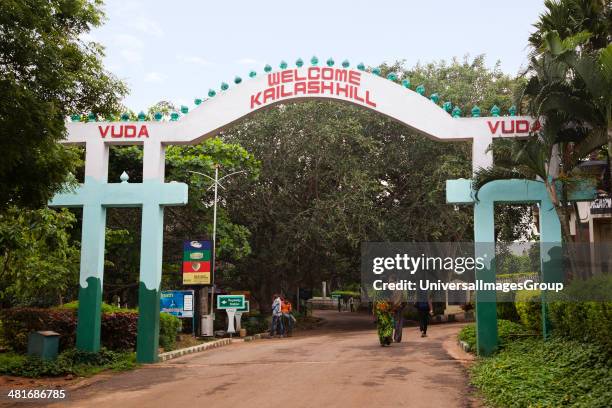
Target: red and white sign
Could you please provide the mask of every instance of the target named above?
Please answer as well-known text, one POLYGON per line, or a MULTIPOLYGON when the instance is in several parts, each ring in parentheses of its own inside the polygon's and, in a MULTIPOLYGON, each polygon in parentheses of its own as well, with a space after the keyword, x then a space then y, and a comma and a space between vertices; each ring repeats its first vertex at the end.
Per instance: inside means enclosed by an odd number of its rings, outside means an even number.
POLYGON ((98 126, 98 128, 101 138, 140 138, 144 137, 148 138, 149 134, 146 125, 127 125, 112 125, 98 126))
POLYGON ((377 105, 370 90, 361 88, 361 72, 348 69, 315 66, 307 69, 305 73, 300 74, 300 69, 291 69, 267 74, 267 88, 252 94, 250 98, 250 109, 252 110, 276 101, 287 98, 297 98, 305 96, 330 96, 343 97, 360 104, 375 108, 377 105))
POLYGON ((523 135, 527 136, 531 132, 535 132, 539 130, 541 126, 537 120, 532 123, 530 121, 523 119, 500 119, 498 120, 488 120, 487 123, 489 130, 492 135, 523 135))

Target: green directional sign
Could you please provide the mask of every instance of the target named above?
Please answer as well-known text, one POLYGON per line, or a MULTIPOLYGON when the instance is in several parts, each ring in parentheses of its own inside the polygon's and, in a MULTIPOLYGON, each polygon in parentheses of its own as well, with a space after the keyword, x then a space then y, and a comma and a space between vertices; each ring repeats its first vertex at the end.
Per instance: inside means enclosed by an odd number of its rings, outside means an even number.
POLYGON ((245 309, 245 295, 217 295, 217 309, 230 309, 234 308, 239 309, 245 309))
POLYGON ((249 313, 250 311, 250 303, 247 299, 247 301, 245 301, 245 304, 243 308, 239 308, 235 311, 238 313, 249 313))

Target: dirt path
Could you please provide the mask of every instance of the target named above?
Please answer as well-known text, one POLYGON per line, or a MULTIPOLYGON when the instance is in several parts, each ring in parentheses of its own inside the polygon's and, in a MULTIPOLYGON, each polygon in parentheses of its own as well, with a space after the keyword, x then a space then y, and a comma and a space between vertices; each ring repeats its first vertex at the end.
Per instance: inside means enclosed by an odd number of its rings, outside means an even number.
POLYGON ((163 407, 186 406, 219 407, 264 407, 268 406, 301 407, 467 407, 471 404, 468 395, 467 375, 460 359, 467 357, 457 350, 446 351, 455 344, 455 337, 461 324, 432 325, 428 338, 420 338, 418 330, 414 327, 404 328, 404 342, 384 349, 379 346, 371 318, 364 315, 324 311, 319 314, 327 322, 318 329, 301 336, 284 339, 268 339, 232 345, 212 351, 183 357, 107 378, 72 392, 68 401, 54 406, 79 407, 163 407))

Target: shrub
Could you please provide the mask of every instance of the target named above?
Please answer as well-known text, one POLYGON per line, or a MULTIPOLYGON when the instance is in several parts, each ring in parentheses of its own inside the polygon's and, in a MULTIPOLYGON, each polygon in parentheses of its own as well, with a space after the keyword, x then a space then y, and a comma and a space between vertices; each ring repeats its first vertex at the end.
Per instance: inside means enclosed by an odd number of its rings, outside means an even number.
POLYGON ((516 310, 522 324, 529 330, 541 332, 542 324, 541 299, 540 291, 523 290, 516 292, 515 299, 516 310))
POLYGON ((101 345, 112 350, 134 350, 136 345, 137 326, 138 314, 133 312, 123 312, 119 313, 103 313, 101 321, 101 345))
MULTIPOLYGON (((507 343, 517 337, 522 337, 531 333, 521 325, 517 323, 501 319, 497 320, 499 346, 502 347, 507 343)), ((474 322, 463 327, 458 336, 458 340, 466 342, 469 346, 471 351, 476 351, 476 327, 474 322)))
POLYGON ((179 318, 175 316, 171 315, 167 313, 160 313, 160 323, 159 344, 165 351, 169 351, 174 349, 176 345, 176 340, 177 334, 181 328, 181 322, 179 318))
POLYGON ((471 382, 479 388, 491 406, 508 407, 557 407, 566 406, 590 408, 607 407, 612 399, 612 361, 606 357, 602 349, 595 345, 587 345, 574 341, 556 338, 546 341, 535 339, 509 342, 505 348, 492 357, 478 359, 471 370, 471 382))
POLYGON ((123 370, 133 368, 136 366, 134 353, 118 353, 102 348, 99 352, 95 353, 82 351, 74 349, 67 350, 61 353, 56 360, 50 361, 43 360, 37 357, 9 354, 0 354, 0 374, 28 377, 55 376, 70 374, 82 376, 94 374, 105 369, 123 370))
MULTIPOLYGON (((139 309, 132 309, 122 308, 102 302, 101 309, 102 313, 123 313, 128 312, 137 313, 139 309)), ((56 308, 59 309, 65 309, 78 310, 78 306, 79 304, 78 300, 61 305, 56 308)))
POLYGON ((511 321, 518 322, 520 319, 516 309, 515 300, 515 292, 497 292, 497 302, 496 306, 497 314, 497 318, 511 321))
POLYGON ((27 351, 28 337, 29 333, 42 330, 49 330, 54 331, 60 334, 60 351, 74 346, 75 342, 76 326, 76 313, 72 310, 45 309, 33 308, 13 308, 0 311, 0 319, 2 323, 0 334, 4 343, 11 346, 13 350, 19 353, 24 353, 27 351))
POLYGON ((247 334, 252 335, 265 332, 270 329, 270 324, 269 320, 264 316, 250 316, 242 322, 242 327, 247 330, 247 334))

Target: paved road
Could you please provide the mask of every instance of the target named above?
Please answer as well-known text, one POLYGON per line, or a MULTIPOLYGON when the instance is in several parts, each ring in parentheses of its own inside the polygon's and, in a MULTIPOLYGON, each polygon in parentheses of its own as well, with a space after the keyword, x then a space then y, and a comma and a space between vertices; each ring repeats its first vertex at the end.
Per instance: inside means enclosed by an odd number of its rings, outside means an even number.
POLYGON ((404 342, 384 349, 379 346, 370 317, 346 312, 325 311, 321 314, 328 322, 321 328, 296 337, 284 339, 264 339, 252 342, 234 344, 220 349, 187 356, 113 376, 73 392, 68 402, 60 405, 71 407, 246 407, 442 407, 469 407, 467 376, 462 363, 450 355, 447 349, 452 350, 460 324, 432 326, 428 338, 421 339, 415 327, 404 328, 404 342))

